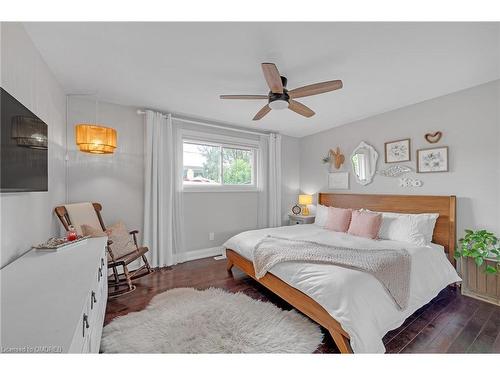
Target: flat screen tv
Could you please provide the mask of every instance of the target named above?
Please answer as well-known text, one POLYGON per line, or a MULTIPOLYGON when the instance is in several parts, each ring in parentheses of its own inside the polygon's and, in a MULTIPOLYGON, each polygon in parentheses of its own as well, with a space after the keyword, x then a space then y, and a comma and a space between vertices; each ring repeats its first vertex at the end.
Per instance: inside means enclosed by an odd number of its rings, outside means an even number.
POLYGON ((0 87, 0 110, 1 124, 0 141, 0 189, 1 193, 10 192, 48 191, 48 132, 47 125, 5 90, 0 87))

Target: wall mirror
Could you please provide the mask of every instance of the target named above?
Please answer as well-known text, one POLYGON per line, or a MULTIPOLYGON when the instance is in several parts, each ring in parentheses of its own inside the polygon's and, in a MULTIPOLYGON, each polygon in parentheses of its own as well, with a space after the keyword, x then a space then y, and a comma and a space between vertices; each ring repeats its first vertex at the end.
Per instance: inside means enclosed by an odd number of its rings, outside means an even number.
POLYGON ((352 168, 355 176, 358 183, 362 185, 366 185, 370 183, 375 175, 378 156, 377 151, 370 145, 362 141, 354 150, 351 157, 352 168))

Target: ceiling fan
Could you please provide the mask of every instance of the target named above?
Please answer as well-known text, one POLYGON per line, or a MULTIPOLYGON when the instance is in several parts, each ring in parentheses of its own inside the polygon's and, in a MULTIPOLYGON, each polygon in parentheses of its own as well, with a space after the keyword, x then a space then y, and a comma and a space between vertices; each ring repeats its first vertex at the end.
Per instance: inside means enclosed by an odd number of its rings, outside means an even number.
POLYGON ((281 76, 275 64, 271 63, 262 63, 261 65, 265 79, 270 89, 269 95, 221 95, 220 99, 267 99, 268 103, 254 116, 253 120, 260 120, 273 109, 279 110, 287 108, 305 117, 312 117, 315 113, 312 109, 293 99, 315 95, 340 89, 344 86, 341 80, 336 80, 323 82, 309 85, 290 90, 286 89, 287 83, 287 77, 281 76))

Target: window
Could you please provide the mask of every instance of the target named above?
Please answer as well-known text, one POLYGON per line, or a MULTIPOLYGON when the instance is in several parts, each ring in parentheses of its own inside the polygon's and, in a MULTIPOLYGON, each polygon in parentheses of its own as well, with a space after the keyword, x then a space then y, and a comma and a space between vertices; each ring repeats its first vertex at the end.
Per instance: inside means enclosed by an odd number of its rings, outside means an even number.
POLYGON ((213 141, 203 141, 183 139, 183 180, 184 187, 188 190, 196 189, 207 190, 241 190, 248 189, 252 190, 256 189, 256 162, 255 164, 257 150, 255 147, 211 142, 213 141))

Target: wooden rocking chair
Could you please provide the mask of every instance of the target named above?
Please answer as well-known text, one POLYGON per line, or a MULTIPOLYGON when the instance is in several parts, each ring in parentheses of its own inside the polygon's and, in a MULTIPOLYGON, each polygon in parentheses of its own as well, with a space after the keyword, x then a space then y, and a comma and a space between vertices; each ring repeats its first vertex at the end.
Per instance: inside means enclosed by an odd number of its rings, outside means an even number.
MULTIPOLYGON (((145 254, 150 250, 146 247, 139 247, 137 241, 138 230, 133 230, 128 233, 133 236, 135 246, 135 250, 119 257, 115 257, 112 248, 113 241, 109 240, 107 244, 108 260, 108 269, 112 269, 112 275, 108 277, 108 295, 110 298, 129 293, 135 290, 136 288, 132 281, 155 271, 151 268, 145 254), (144 264, 140 267, 132 271, 128 269, 130 263, 141 258, 144 264), (120 267, 123 269, 122 273, 117 272, 120 267)), ((94 227, 100 225, 103 231, 107 231, 101 216, 100 212, 102 208, 101 204, 97 203, 92 203, 94 212, 86 214, 87 218, 82 220, 83 222, 72 222, 67 210, 65 206, 58 206, 54 210, 66 230, 68 230, 70 225, 79 226, 86 224, 94 227)))

